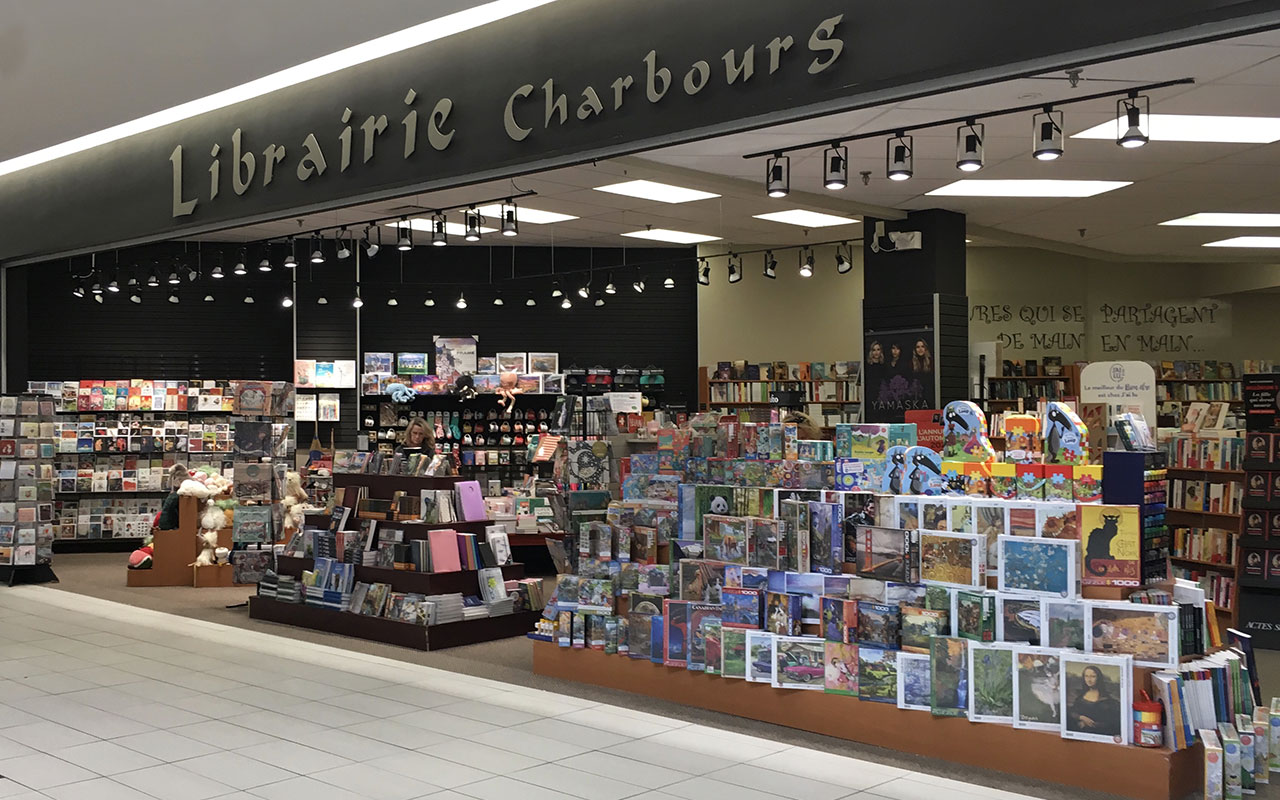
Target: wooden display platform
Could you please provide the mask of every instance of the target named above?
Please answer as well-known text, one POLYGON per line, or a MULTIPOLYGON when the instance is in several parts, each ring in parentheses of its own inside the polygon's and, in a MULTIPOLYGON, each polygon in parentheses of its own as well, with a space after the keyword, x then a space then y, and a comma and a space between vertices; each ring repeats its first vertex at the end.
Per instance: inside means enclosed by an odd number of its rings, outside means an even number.
POLYGON ((255 596, 250 598, 249 611, 250 618, 292 625, 330 633, 422 650, 436 650, 524 635, 533 629, 541 615, 540 611, 519 612, 508 615, 429 626, 422 626, 396 620, 365 616, 300 604, 286 603, 270 598, 255 596))
MULTIPOLYGON (((479 593, 478 570, 427 573, 414 571, 362 566, 356 565, 355 570, 355 580, 367 583, 381 582, 390 584, 393 591, 432 594, 460 593, 465 595, 479 593)), ((314 566, 314 559, 282 555, 277 558, 277 572, 300 578, 303 570, 311 570, 314 566)), ((525 577, 523 564, 513 563, 502 567, 503 580, 517 580, 525 577)))
POLYGON ((1145 800, 1179 800, 1202 789, 1203 755, 1199 747, 1179 751, 1066 740, 1053 733, 1015 729, 1006 725, 971 723, 965 718, 935 717, 925 712, 900 710, 896 706, 818 692, 776 689, 766 684, 716 677, 589 649, 562 648, 550 643, 532 641, 534 674, 596 685, 941 760, 955 762, 1045 781, 1145 800))
MULTIPOLYGON (((203 567, 192 566, 201 549, 197 539, 199 501, 192 497, 180 497, 179 530, 157 531, 153 538, 152 568, 140 570, 126 569, 126 586, 131 587, 193 586, 198 588, 216 586, 231 586, 233 573, 231 565, 218 565, 203 567)), ((222 528, 218 535, 218 546, 232 549, 232 528, 222 528)))

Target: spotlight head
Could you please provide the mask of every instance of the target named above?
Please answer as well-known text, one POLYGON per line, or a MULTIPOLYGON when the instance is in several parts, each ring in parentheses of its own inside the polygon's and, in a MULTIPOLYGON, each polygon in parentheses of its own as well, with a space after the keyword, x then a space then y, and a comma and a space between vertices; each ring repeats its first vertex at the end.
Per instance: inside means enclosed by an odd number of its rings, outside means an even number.
POLYGON ((101 305, 104 301, 102 295, 94 295, 93 300, 101 305))
POLYGON ((325 263, 325 256, 322 249, 322 239, 316 237, 312 252, 310 256, 310 262, 313 264, 321 264, 325 263))
POLYGON ((349 238, 350 236, 345 226, 338 231, 337 240, 338 245, 336 253, 336 257, 341 261, 350 257, 351 253, 349 245, 349 238))
POLYGON ((99 280, 95 279, 90 288, 91 294, 99 295, 103 293, 103 289, 101 284, 99 280))
POLYGON ((771 280, 776 279, 776 274, 777 262, 771 251, 766 251, 764 262, 763 276, 771 280))
POLYGON ((461 291, 458 298, 455 304, 456 308, 461 309, 467 309, 467 302, 463 293, 461 291))
POLYGON ((1140 97, 1135 94, 1127 98, 1120 99, 1117 103, 1117 115, 1118 125, 1124 128, 1122 133, 1118 130, 1117 144, 1123 147, 1131 149, 1141 147, 1149 142, 1149 136, 1146 131, 1149 120, 1149 98, 1144 96, 1140 97))
MULTIPOLYGON (((372 258, 377 255, 380 249, 380 244, 372 241, 370 227, 366 226, 364 234, 364 239, 363 243, 367 257, 372 258)), ((381 228, 378 228, 378 237, 380 243, 381 235, 381 228)))
POLYGON ((728 283, 735 284, 739 282, 743 279, 743 271, 740 257, 732 253, 728 260, 728 283))
POLYGON ((117 279, 113 277, 106 287, 106 290, 112 293, 119 293, 120 287, 117 279))
POLYGON ((590 296, 590 288, 589 283, 580 287, 577 292, 579 296, 584 299, 588 299, 590 296))
MULTIPOLYGON (((139 282, 136 276, 131 274, 128 280, 127 285, 130 289, 135 289, 139 286, 139 282)), ((220 266, 216 268, 220 273, 215 277, 221 277, 220 266)))
POLYGON ((432 292, 428 291, 424 300, 424 307, 435 307, 435 301, 432 292))
POLYGON ((697 280, 698 284, 703 286, 710 285, 710 273, 711 269, 707 259, 699 259, 700 263, 697 280))
POLYGON ((283 308, 291 308, 294 304, 294 300, 290 295, 286 294, 282 299, 281 304, 283 308))
POLYGON ((902 181, 910 179, 913 174, 913 137, 904 134, 900 134, 887 140, 887 169, 886 173, 889 180, 902 181))
MULTIPOLYGON (((212 269, 211 273, 211 277, 215 279, 222 279, 224 275, 223 269, 221 265, 217 265, 212 269)), ((131 280, 131 285, 135 282, 132 278, 131 280)))
POLYGON ((147 286, 154 288, 160 286, 160 280, 154 268, 150 273, 147 279, 147 286))
POLYGON ((824 164, 825 168, 824 187, 830 190, 838 190, 846 188, 848 181, 848 166, 847 147, 834 144, 824 152, 824 164))
POLYGON ((172 304, 177 304, 180 302, 178 294, 176 290, 172 290, 168 297, 168 302, 172 304))
POLYGON ((966 172, 974 172, 980 170, 984 165, 984 148, 985 128, 983 124, 971 120, 957 129, 957 169, 966 172))
POLYGON ((136 291, 130 295, 129 299, 131 303, 137 304, 141 304, 142 300, 140 295, 136 291))
POLYGON ((317 305, 327 305, 328 303, 327 297, 322 294, 317 298, 317 305))
POLYGON ((398 299, 393 295, 388 298, 386 305, 390 307, 394 307, 398 306, 398 299))
POLYGON ((508 204, 504 204, 502 208, 502 226, 501 231, 503 236, 511 236, 513 237, 518 235, 518 226, 517 205, 513 202, 508 204))
POLYGON ((609 281, 604 288, 604 294, 614 295, 617 291, 616 287, 610 277, 609 281))
POLYGON ((603 307, 605 304, 603 297, 597 292, 593 304, 596 307, 603 307))
POLYGON ((569 297, 565 296, 560 303, 560 307, 563 309, 569 309, 572 307, 572 303, 569 297))
POLYGON ((77 284, 72 291, 72 295, 78 298, 82 298, 85 296, 86 292, 82 284, 77 284))
POLYGON ((801 277, 808 278, 814 274, 815 263, 814 256, 810 253, 808 253, 799 267, 799 273, 801 277))
POLYGON ((282 263, 285 268, 293 269, 297 267, 297 262, 295 257, 292 252, 287 254, 282 263))
POLYGON ((633 290, 638 293, 643 293, 645 289, 645 283, 642 277, 638 277, 633 283, 633 290))
POLYGON ((259 262, 258 269, 261 272, 272 272, 272 267, 269 258, 265 257, 259 262))
POLYGON ((835 259, 836 263, 836 270, 838 274, 845 274, 851 271, 853 267, 852 261, 842 250, 838 249, 835 259))
MULTIPOLYGON (((233 268, 233 274, 240 276, 246 275, 248 271, 243 255, 237 262, 233 268)), ((148 285, 152 285, 149 281, 148 285)))
POLYGON ((497 306, 504 306, 504 302, 500 292, 495 295, 492 305, 497 306))
POLYGON ((398 232, 397 249, 401 251, 407 251, 411 250, 413 246, 412 237, 412 227, 403 216, 398 226, 398 232))
POLYGON ((352 307, 358 309, 363 307, 364 303, 358 291, 352 301, 352 307))
POLYGON ((479 241, 481 237, 480 228, 480 213, 473 207, 464 213, 465 227, 465 233, 464 238, 466 241, 473 242, 479 241))
POLYGON ((766 160, 766 191, 768 196, 772 198, 781 198, 787 196, 789 192, 789 157, 778 154, 766 160))
POLYGON ((525 303, 526 307, 535 307, 537 304, 534 296, 532 292, 530 292, 527 298, 525 303))
MULTIPOLYGON (((167 283, 170 285, 178 285, 181 283, 181 279, 176 271, 171 271, 167 279, 167 283)), ((98 293, 96 289, 94 293, 98 293)))
POLYGON ((1033 116, 1033 157, 1038 160, 1045 161, 1055 160, 1064 154, 1063 112, 1054 110, 1050 107, 1046 107, 1044 111, 1033 116))
POLYGON ((560 287, 558 280, 553 283, 553 289, 551 293, 551 298, 558 298, 563 296, 563 292, 560 287))
POLYGON ((447 238, 446 217, 444 213, 435 213, 432 219, 432 246, 444 246, 448 243, 447 238))
POLYGON ((663 289, 671 289, 675 288, 675 282, 672 276, 668 275, 663 282, 663 289))
MULTIPOLYGON (((252 304, 256 302, 251 292, 245 295, 243 302, 246 304, 252 304)), ((212 302, 212 295, 207 295, 205 298, 206 302, 212 302)))

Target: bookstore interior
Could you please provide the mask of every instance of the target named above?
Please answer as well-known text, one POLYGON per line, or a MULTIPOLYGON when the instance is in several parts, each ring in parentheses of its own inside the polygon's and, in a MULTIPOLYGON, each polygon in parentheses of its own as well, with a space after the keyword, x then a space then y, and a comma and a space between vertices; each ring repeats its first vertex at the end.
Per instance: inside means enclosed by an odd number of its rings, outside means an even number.
MULTIPOLYGON (((747 11, 747 37, 719 60, 686 42, 636 60, 634 78, 522 85, 486 120, 456 101, 366 86, 367 75, 320 77, 365 107, 272 124, 264 109, 311 103, 298 86, 148 132, 146 178, 46 162, 48 188, 11 184, 0 162, 0 213, 35 221, 8 196, 63 220, 4 242, 4 396, 0 398, 0 576, 10 584, 58 582, 60 561, 96 571, 149 607, 165 610, 155 587, 188 587, 219 607, 237 590, 258 630, 289 635, 288 626, 424 651, 509 639, 536 673, 1041 781, 1136 798, 1236 797, 1262 789, 1280 763, 1280 703, 1262 691, 1269 651, 1280 650, 1280 501, 1280 339, 1274 335, 1280 219, 1280 107, 1271 118, 1280 37, 1245 15, 1215 34, 1170 29, 1163 48, 1109 40, 1111 60, 1084 59, 1079 30, 1047 44, 1054 69, 1032 70, 1012 55, 981 63, 1000 79, 925 85, 920 73, 886 70, 861 97, 850 21, 805 9, 794 37, 772 38, 762 11, 747 11), (103 197, 69 199, 63 182, 83 179, 103 197)), ((406 71, 432 44, 392 55, 406 71)), ((492 102, 485 78, 469 100, 492 102)))

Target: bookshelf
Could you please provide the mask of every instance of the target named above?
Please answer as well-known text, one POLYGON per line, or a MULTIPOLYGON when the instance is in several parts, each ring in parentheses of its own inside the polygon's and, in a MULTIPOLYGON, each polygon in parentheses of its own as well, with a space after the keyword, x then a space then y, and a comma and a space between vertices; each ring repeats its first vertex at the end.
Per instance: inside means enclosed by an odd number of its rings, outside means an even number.
POLYGON ((1064 364, 1058 376, 1022 376, 1012 375, 988 376, 986 388, 988 409, 992 411, 1009 411, 1020 405, 1024 408, 1034 408, 1040 399, 1057 400, 1079 396, 1079 367, 1073 364, 1064 364))
MULTIPOLYGON (((729 379, 715 378, 715 369, 699 366, 698 385, 698 406, 700 410, 721 409, 729 410, 781 408, 802 410, 808 413, 811 406, 819 406, 825 414, 825 409, 838 409, 842 418, 851 421, 859 414, 862 400, 861 374, 853 378, 791 379, 729 379)), ((817 420, 819 414, 809 414, 817 420)))
POLYGON ((1280 479, 1280 456, 1275 450, 1280 433, 1250 430, 1246 436, 1250 444, 1244 460, 1245 482, 1243 525, 1237 550, 1238 580, 1236 627, 1254 636, 1255 646, 1270 649, 1280 649, 1280 631, 1274 623, 1276 606, 1280 599, 1280 479))
POLYGON ((1220 629, 1233 625, 1236 618, 1237 600, 1240 583, 1240 552, 1243 530, 1243 514, 1182 507, 1185 494, 1188 483, 1196 483, 1198 493, 1208 494, 1211 486, 1243 485, 1246 475, 1245 471, 1212 467, 1170 466, 1168 472, 1173 487, 1166 515, 1172 534, 1169 562, 1172 576, 1193 579, 1201 584, 1220 616, 1220 629), (1199 537, 1213 554, 1210 558, 1190 557, 1191 540, 1199 537))
POLYGON ((1225 401, 1238 404, 1243 402, 1243 394, 1242 381, 1238 379, 1231 380, 1188 378, 1158 378, 1156 382, 1157 402, 1204 402, 1225 401))

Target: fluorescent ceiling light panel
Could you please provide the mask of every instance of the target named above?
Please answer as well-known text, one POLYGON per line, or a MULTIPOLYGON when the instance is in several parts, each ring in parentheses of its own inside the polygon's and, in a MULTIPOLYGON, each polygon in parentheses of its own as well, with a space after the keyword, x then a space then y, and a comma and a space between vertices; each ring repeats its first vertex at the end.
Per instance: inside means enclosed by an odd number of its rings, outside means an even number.
MULTIPOLYGON (((1280 141, 1280 118, 1165 114, 1149 114, 1150 141, 1237 143, 1253 143, 1262 144, 1280 141)), ((1071 138, 1084 139, 1115 140, 1117 135, 1117 120, 1111 120, 1073 135, 1071 138)), ((1127 121, 1123 121, 1122 130, 1128 126, 1127 121)))
POLYGON ((1280 248, 1280 236, 1241 236, 1204 244, 1203 246, 1210 247, 1256 248, 1280 248))
POLYGON ((634 180, 595 188, 595 190, 644 199, 674 204, 719 197, 717 194, 645 180, 634 180))
POLYGON ((1184 217, 1159 223, 1164 226, 1238 227, 1280 227, 1280 213, 1236 213, 1214 212, 1201 212, 1184 217))
MULTIPOLYGON (((521 205, 517 207, 516 216, 519 223, 546 224, 578 219, 577 216, 529 208, 521 205)), ((478 210, 485 219, 502 220, 502 204, 494 204, 478 207, 478 210)))
POLYGON ((721 237, 665 229, 656 228, 652 229, 635 231, 621 234, 622 236, 683 244, 694 244, 720 240, 721 237))
POLYGON ((806 228, 816 228, 841 225, 856 224, 861 220, 800 209, 790 210, 754 215, 754 218, 799 226, 806 228))
POLYGON ((549 3, 555 0, 495 0, 479 6, 432 20, 338 51, 234 87, 40 150, 0 162, 0 176, 11 173, 239 103, 288 87, 497 21, 549 3))
POLYGON ((1025 180, 1015 179, 1004 180, 994 179, 963 179, 925 193, 931 196, 980 197, 1075 198, 1090 197, 1130 185, 1131 181, 1116 181, 1029 179, 1025 180))
MULTIPOLYGON (((413 218, 408 221, 410 228, 418 231, 433 232, 432 221, 426 218, 413 218)), ((446 221, 446 232, 450 235, 464 236, 466 232, 465 225, 459 222, 446 221)), ((496 233, 497 229, 481 225, 478 229, 481 234, 496 233)), ((398 221, 385 223, 384 227, 397 228, 402 224, 398 221)))

